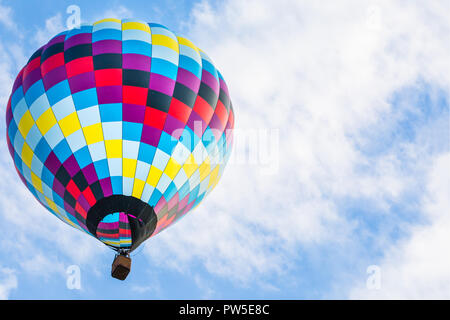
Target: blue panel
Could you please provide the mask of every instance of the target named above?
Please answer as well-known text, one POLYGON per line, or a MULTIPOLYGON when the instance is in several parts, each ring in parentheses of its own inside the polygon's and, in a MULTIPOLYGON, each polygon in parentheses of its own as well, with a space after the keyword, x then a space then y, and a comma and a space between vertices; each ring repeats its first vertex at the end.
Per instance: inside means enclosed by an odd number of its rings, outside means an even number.
POLYGON ((92 161, 88 146, 86 146, 74 153, 74 155, 81 169, 82 169, 93 162, 92 161))
POLYGON ((151 164, 152 160, 153 160, 156 149, 154 146, 149 145, 145 143, 141 143, 139 149, 138 160, 151 164))
POLYGON ((122 104, 120 103, 115 103, 111 104, 103 104, 99 105, 100 117, 102 122, 122 121, 122 104))
POLYGON ((93 88, 85 90, 73 94, 72 96, 74 101, 74 103, 76 110, 80 110, 91 106, 98 105, 97 93, 96 88, 93 88))
POLYGON ((143 127, 143 124, 139 123, 134 123, 125 121, 124 123, 123 121, 123 138, 124 140, 137 141, 139 142, 141 140, 141 136, 143 127))
POLYGON ((70 95, 71 95, 70 87, 68 81, 69 80, 64 80, 55 85, 46 92, 49 102, 50 105, 54 105, 61 100, 70 95))

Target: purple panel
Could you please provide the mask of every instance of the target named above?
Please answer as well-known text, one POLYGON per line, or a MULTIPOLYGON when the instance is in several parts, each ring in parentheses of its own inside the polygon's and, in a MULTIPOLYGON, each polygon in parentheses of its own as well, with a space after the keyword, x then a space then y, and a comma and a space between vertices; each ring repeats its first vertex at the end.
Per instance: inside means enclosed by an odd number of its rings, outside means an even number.
POLYGON ((200 79, 192 73, 182 68, 179 68, 178 71, 177 78, 177 82, 178 82, 184 85, 189 88, 196 93, 198 92, 200 84, 200 79))
POLYGON ((111 182, 110 178, 100 179, 100 183, 104 196, 107 197, 113 195, 111 182))
POLYGON ((228 88, 224 80, 219 78, 220 84, 220 88, 225 92, 228 97, 229 97, 229 93, 228 88))
POLYGON ((53 186, 52 187, 53 191, 57 193, 62 198, 64 198, 65 188, 59 181, 55 178, 53 182, 53 186))
POLYGON ((22 80, 23 72, 25 68, 26 67, 22 68, 14 82, 12 90, 12 92, 11 97, 15 92, 22 84, 22 80))
POLYGON ((65 65, 62 65, 52 70, 45 75, 43 81, 45 90, 47 90, 54 86, 56 84, 66 79, 67 77, 66 68, 65 70, 65 65))
POLYGON ((209 124, 209 126, 212 132, 216 139, 216 141, 219 141, 221 134, 222 136, 223 129, 223 125, 220 120, 216 114, 213 114, 213 116, 209 124))
POLYGON ((81 193, 77 200, 78 204, 87 212, 91 207, 86 199, 82 193, 81 193))
POLYGON ((150 72, 151 66, 151 58, 147 56, 138 54, 123 54, 123 69, 132 69, 145 71, 150 72))
POLYGON ((28 73, 27 77, 23 80, 23 85, 24 93, 26 93, 31 86, 43 77, 41 77, 41 72, 40 67, 39 67, 28 73))
POLYGON ((76 159, 74 155, 72 154, 64 163, 63 165, 71 177, 75 176, 80 170, 80 168, 76 159))
POLYGON ((92 41, 92 34, 90 33, 80 33, 82 34, 77 34, 73 36, 72 36, 64 42, 64 49, 66 50, 72 47, 77 45, 91 43, 92 41))
POLYGON ((123 121, 142 123, 144 122, 145 115, 145 111, 146 107, 145 106, 130 104, 125 104, 124 102, 122 111, 123 117, 123 121))
POLYGON ((64 42, 66 35, 67 34, 64 34, 57 36, 51 39, 45 47, 47 48, 53 45, 54 44, 64 42))
POLYGON ((176 139, 179 139, 185 127, 185 123, 168 114, 166 118, 165 124, 164 127, 164 131, 172 136, 176 139))
POLYGON ((141 142, 143 142, 156 147, 158 146, 159 141, 161 133, 161 130, 155 128, 150 126, 145 125, 144 124, 142 133, 141 142))
POLYGON ((119 221, 115 221, 117 222, 106 223, 102 222, 98 225, 98 229, 109 230, 114 230, 119 228, 119 221))
POLYGON ((89 164, 89 165, 82 169, 83 174, 85 177, 89 185, 93 184, 94 182, 98 181, 98 178, 96 173, 95 168, 93 163, 89 164))
POLYGON ((206 129, 207 125, 205 121, 193 110, 192 111, 188 120, 187 125, 197 136, 201 137, 206 129))
POLYGON ((122 103, 122 86, 106 86, 102 87, 97 87, 97 91, 98 99, 99 104, 118 103, 122 103))
POLYGON ((201 81, 206 84, 215 92, 218 97, 219 94, 219 84, 217 80, 212 74, 205 70, 203 70, 202 73, 202 79, 201 81))
POLYGON ((92 70, 91 72, 87 72, 79 74, 68 79, 71 90, 71 92, 74 93, 95 87, 95 80, 94 73, 92 70))
POLYGON ((45 166, 49 169, 49 171, 53 173, 53 175, 56 175, 57 172, 61 166, 61 163, 53 151, 51 151, 47 158, 45 162, 45 166))
MULTIPOLYGON (((64 202, 64 209, 69 213, 76 218, 76 214, 75 209, 70 206, 67 202, 64 202)), ((79 221, 78 219, 75 220, 79 221)))
POLYGON ((92 52, 93 56, 103 54, 110 53, 114 53, 121 54, 122 52, 122 45, 121 41, 117 40, 103 40, 92 43, 92 52))
POLYGON ((150 83, 149 88, 152 90, 158 91, 165 94, 169 96, 172 96, 174 91, 175 81, 167 77, 158 74, 152 73, 151 72, 150 79, 150 83))

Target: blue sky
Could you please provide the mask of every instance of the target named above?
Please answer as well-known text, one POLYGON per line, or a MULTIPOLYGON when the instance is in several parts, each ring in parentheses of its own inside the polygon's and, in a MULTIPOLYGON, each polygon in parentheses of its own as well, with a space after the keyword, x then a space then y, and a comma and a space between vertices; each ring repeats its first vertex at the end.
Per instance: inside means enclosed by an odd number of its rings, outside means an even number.
POLYGON ((450 298, 450 259, 448 255, 450 219, 449 188, 450 168, 449 125, 450 75, 443 70, 450 70, 450 24, 445 14, 450 8, 447 1, 407 5, 400 1, 345 1, 314 4, 308 1, 109 1, 106 8, 104 1, 12 1, 0 0, 0 105, 4 112, 14 78, 33 51, 65 27, 67 6, 75 4, 80 7, 82 21, 89 23, 105 17, 133 18, 160 23, 189 38, 214 60, 227 82, 236 112, 235 149, 221 182, 201 206, 137 250, 133 258, 132 272, 124 283, 109 277, 113 253, 99 242, 62 223, 43 209, 20 182, 6 148, 4 122, 1 129, 0 171, 3 178, 0 184, 0 299, 214 299, 450 298), (72 265, 80 266, 81 290, 71 290, 66 287, 66 269, 72 265), (377 289, 367 287, 367 268, 375 264, 381 271, 381 286, 377 289))

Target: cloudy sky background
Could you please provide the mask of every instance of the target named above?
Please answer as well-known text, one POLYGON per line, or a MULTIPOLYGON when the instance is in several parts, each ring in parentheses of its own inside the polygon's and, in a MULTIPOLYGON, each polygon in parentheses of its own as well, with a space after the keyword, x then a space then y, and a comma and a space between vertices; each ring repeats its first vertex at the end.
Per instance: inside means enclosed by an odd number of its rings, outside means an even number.
POLYGON ((101 243, 62 223, 39 205, 18 178, 7 150, 4 121, 0 122, 0 278, 0 299, 116 299, 243 299, 450 298, 450 23, 448 17, 450 2, 445 0, 416 3, 409 1, 259 1, 108 1, 48 1, 0 0, 0 107, 4 114, 14 78, 32 53, 55 34, 65 29, 68 5, 80 6, 82 21, 90 23, 105 17, 133 18, 160 23, 189 38, 212 58, 227 82, 236 112, 236 144, 231 160, 219 185, 199 207, 177 223, 149 241, 134 253, 132 272, 125 283, 109 277, 113 253, 101 243), (66 269, 72 265, 80 266, 81 290, 68 290, 66 269), (369 265, 380 269, 380 288, 367 287, 369 265))

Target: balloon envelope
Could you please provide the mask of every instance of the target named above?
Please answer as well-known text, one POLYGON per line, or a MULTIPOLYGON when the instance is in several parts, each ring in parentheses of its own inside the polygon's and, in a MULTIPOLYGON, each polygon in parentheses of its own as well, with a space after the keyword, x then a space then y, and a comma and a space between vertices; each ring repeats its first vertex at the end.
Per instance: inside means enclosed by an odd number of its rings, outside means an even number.
POLYGON ((8 146, 19 176, 38 201, 64 222, 95 237, 113 248, 134 249, 143 241, 167 227, 200 203, 219 181, 231 150, 234 115, 225 81, 208 56, 188 40, 175 34, 161 25, 131 20, 104 19, 93 24, 60 33, 34 53, 17 77, 8 103, 6 115, 8 146))

